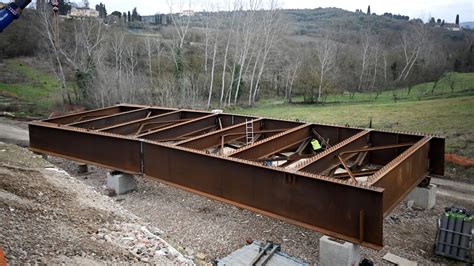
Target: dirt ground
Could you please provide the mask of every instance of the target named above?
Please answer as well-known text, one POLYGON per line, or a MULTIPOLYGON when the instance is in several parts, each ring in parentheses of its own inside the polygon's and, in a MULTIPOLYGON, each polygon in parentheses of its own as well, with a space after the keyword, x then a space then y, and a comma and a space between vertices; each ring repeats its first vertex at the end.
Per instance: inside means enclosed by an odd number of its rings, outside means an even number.
MULTIPOLYGON (((118 208, 138 219, 149 226, 159 228, 163 231, 162 237, 189 258, 202 257, 208 262, 225 256, 244 245, 247 238, 264 242, 268 240, 282 244, 282 251, 312 264, 317 264, 320 234, 297 226, 292 225, 165 185, 157 180, 137 177, 137 189, 133 192, 125 195, 113 197, 108 203, 110 208, 118 208)), ((434 255, 432 251, 435 238, 437 219, 447 206, 461 206, 474 211, 474 186, 449 180, 432 180, 438 185, 439 190, 436 207, 431 210, 408 208, 403 203, 398 207, 385 219, 384 226, 385 247, 379 251, 362 248, 362 257, 372 259, 378 264, 386 264, 381 258, 388 252, 422 264, 447 264, 455 262, 434 255)), ((52 227, 37 215, 26 216, 10 221, 10 215, 5 215, 6 222, 0 222, 0 237, 4 230, 26 234, 25 238, 43 247, 39 255, 34 255, 42 262, 49 262, 59 256, 47 255, 60 249, 60 254, 69 258, 91 258, 90 254, 95 253, 94 259, 114 257, 116 261, 129 261, 134 259, 106 245, 99 245, 94 241, 90 241, 90 235, 100 224, 129 219, 113 212, 97 213, 78 212, 74 209, 60 214, 61 219, 55 218, 51 220, 56 224, 52 227), (74 236, 82 241, 81 248, 68 249, 68 242, 56 244, 48 239, 55 234, 64 242, 57 228, 67 227, 70 232, 75 232, 74 236), (22 229, 37 223, 38 230, 22 229), (80 215, 80 219, 72 218, 73 215, 80 215), (88 219, 82 224, 81 219, 88 219)), ((51 187, 49 183, 45 183, 36 172, 9 173, 12 169, 0 166, 7 174, 0 173, 0 210, 7 212, 10 206, 1 195, 3 189, 20 197, 31 199, 20 193, 31 193, 29 187, 32 182, 47 189, 51 187), (11 183, 16 184, 16 188, 6 189, 11 183), (8 180, 3 182, 5 174, 8 180)), ((90 173, 83 175, 77 174, 77 164, 66 160, 50 157, 47 162, 69 173, 74 181, 88 189, 102 194, 106 193, 105 186, 107 169, 90 166, 90 173)), ((0 241, 10 259, 12 255, 21 259, 22 245, 14 239, 7 242, 0 241)), ((66 203, 70 201, 71 196, 67 193, 57 193, 52 198, 53 202, 66 203)))
POLYGON ((157 235, 150 232, 162 232, 143 221, 105 196, 46 161, 41 156, 35 155, 26 149, 15 145, 0 143, 0 246, 4 251, 8 262, 13 265, 20 264, 62 264, 76 264, 133 263, 145 261, 158 264, 172 264, 182 262, 192 262, 178 253, 168 254, 172 248, 157 235), (160 241, 160 245, 153 245, 153 254, 139 254, 149 250, 147 246, 160 241), (169 252, 161 256, 155 255, 158 250, 169 252), (150 235, 144 238, 143 229, 150 235), (124 238, 130 238, 130 242, 125 242, 124 238))
MULTIPOLYGON (((317 263, 320 234, 304 228, 266 217, 261 215, 171 187, 153 179, 145 179, 138 177, 138 186, 136 191, 114 198, 120 205, 146 221, 164 230, 167 237, 186 249, 190 254, 201 253, 206 254, 208 261, 226 256, 243 245, 248 238, 262 242, 268 240, 281 243, 283 251, 311 264, 317 263)), ((423 210, 415 208, 407 208, 405 204, 401 204, 384 221, 385 248, 379 251, 362 248, 362 256, 373 260, 378 263, 382 263, 382 257, 388 252, 417 262, 421 264, 444 263, 452 262, 434 255, 432 251, 436 232, 436 221, 446 206, 461 206, 474 211, 474 187, 450 181, 449 186, 440 184, 436 207, 431 210, 423 210), (462 187, 458 190, 452 190, 453 184, 462 187)), ((69 161, 57 158, 49 158, 50 162, 65 170, 85 183, 100 190, 105 191, 105 177, 107 173, 106 169, 90 167, 90 174, 81 176, 77 174, 77 165, 69 161)))

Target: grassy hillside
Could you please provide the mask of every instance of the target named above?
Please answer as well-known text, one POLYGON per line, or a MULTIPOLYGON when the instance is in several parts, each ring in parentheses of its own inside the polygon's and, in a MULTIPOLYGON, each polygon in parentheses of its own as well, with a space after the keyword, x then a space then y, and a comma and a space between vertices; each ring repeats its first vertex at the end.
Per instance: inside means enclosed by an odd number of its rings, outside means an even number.
POLYGON ((0 62, 0 87, 0 95, 5 99, 1 102, 6 102, 5 98, 10 98, 9 102, 13 109, 18 108, 20 110, 13 110, 20 114, 34 115, 45 114, 51 110, 54 105, 61 100, 59 83, 52 75, 44 71, 39 70, 34 66, 34 62, 28 59, 10 59, 0 62), (27 109, 23 106, 29 106, 27 109), (18 105, 22 107, 14 107, 18 105))
MULTIPOLYGON (((383 102, 408 101, 415 101, 437 99, 443 99, 464 96, 474 96, 474 73, 448 73, 436 83, 432 82, 423 83, 412 87, 410 90, 406 88, 401 89, 385 90, 379 93, 373 92, 355 93, 353 97, 348 94, 328 95, 325 101, 325 104, 343 103, 351 103, 374 102, 380 103, 383 102)), ((295 102, 303 102, 303 97, 296 97, 292 100, 295 102)))
POLYGON ((296 28, 296 34, 301 35, 315 35, 319 34, 321 29, 341 30, 357 32, 370 26, 371 30, 376 32, 389 30, 398 31, 408 25, 407 20, 401 19, 395 19, 391 17, 380 15, 368 15, 364 13, 349 11, 338 8, 317 8, 315 9, 283 10, 290 19, 296 28))
POLYGON ((447 151, 474 158, 474 72, 465 74, 455 74, 459 80, 452 94, 446 79, 438 83, 435 93, 431 93, 432 83, 421 84, 413 88, 409 96, 406 89, 393 90, 384 92, 374 101, 374 95, 369 93, 355 95, 354 99, 350 99, 349 95, 339 95, 327 97, 330 104, 321 105, 299 104, 287 104, 280 101, 269 101, 263 102, 254 108, 230 110, 233 112, 294 120, 298 119, 302 121, 315 122, 363 127, 368 127, 370 119, 374 128, 386 129, 402 131, 412 131, 444 135, 447 139, 447 151), (399 95, 396 103, 393 95, 399 95))

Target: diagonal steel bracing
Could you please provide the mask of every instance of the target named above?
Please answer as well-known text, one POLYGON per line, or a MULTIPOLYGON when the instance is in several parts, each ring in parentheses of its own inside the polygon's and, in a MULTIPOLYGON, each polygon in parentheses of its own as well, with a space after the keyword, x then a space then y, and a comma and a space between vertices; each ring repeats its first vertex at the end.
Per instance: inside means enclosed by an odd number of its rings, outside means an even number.
POLYGON ((134 174, 140 174, 160 180, 174 186, 215 199, 321 232, 325 234, 377 249, 383 247, 383 218, 416 186, 429 174, 443 175, 444 171, 444 138, 416 133, 404 133, 295 122, 274 119, 135 105, 119 105, 111 107, 34 122, 29 125, 31 150, 134 174), (252 121, 252 132, 258 140, 250 144, 245 142, 248 132, 247 121, 252 121), (322 147, 317 150, 309 149, 311 140, 318 140, 322 147), (270 161, 288 161, 279 167, 265 166, 270 161), (233 151, 224 155, 224 147, 233 151))
POLYGON ((76 122, 67 125, 70 126, 88 129, 100 129, 140 119, 147 118, 153 116, 170 112, 169 110, 157 109, 141 108, 143 109, 131 110, 133 111, 123 112, 103 117, 99 117, 94 119, 84 121, 76 122))
MULTIPOLYGON (((226 144, 228 143, 246 138, 246 122, 224 129, 201 136, 200 136, 178 143, 179 146, 199 150, 203 150, 226 144)), ((250 121, 253 125, 254 133, 256 135, 262 135, 266 138, 285 131, 299 125, 292 122, 282 121, 277 122, 267 119, 257 119, 250 121)))
POLYGON ((164 124, 168 126, 174 125, 207 115, 207 113, 182 111, 178 110, 163 114, 158 115, 129 122, 101 129, 101 131, 123 135, 138 135, 146 133, 150 130, 156 130, 155 126, 164 124))

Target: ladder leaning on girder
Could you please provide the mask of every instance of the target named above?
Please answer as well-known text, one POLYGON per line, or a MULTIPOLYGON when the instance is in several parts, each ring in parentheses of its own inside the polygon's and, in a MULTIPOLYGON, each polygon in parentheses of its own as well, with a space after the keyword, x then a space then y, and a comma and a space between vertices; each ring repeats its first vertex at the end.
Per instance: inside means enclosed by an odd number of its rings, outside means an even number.
POLYGON ((254 133, 253 120, 246 119, 246 144, 248 145, 254 143, 254 133))

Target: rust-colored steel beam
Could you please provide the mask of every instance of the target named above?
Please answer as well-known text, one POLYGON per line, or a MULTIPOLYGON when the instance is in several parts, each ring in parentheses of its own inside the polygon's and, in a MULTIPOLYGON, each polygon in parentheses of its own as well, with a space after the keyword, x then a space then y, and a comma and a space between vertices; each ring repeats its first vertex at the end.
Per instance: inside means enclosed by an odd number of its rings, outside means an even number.
POLYGON ((345 170, 350 177, 353 182, 358 183, 351 171, 347 165, 344 160, 341 156, 342 155, 337 155, 337 157, 339 161, 343 166, 345 170))
POLYGON ((300 126, 269 138, 259 141, 251 145, 246 146, 236 151, 229 155, 231 157, 250 160, 256 160, 264 158, 296 145, 302 141, 306 138, 311 134, 311 125, 305 124, 300 126))
POLYGON ((57 117, 45 120, 45 122, 56 124, 64 125, 76 122, 79 122, 94 119, 101 117, 108 116, 116 114, 123 112, 133 111, 134 110, 139 109, 139 107, 125 106, 120 105, 116 106, 100 109, 72 114, 57 117))
POLYGON ((322 233, 373 248, 380 249, 383 245, 383 218, 417 185, 429 174, 443 175, 444 171, 444 139, 416 133, 401 133, 323 125, 251 117, 134 105, 120 105, 114 107, 79 113, 30 124, 30 149, 36 152, 45 153, 133 174, 140 174, 159 179, 166 183, 215 199, 318 231, 322 233), (254 120, 254 132, 265 132, 265 139, 241 148, 229 156, 206 154, 206 149, 223 145, 232 146, 229 142, 241 139, 248 119, 254 120), (319 139, 325 149, 291 169, 265 166, 260 161, 287 159, 287 164, 294 160, 304 159, 311 155, 302 153, 304 146, 312 138, 319 139), (282 152, 299 147, 299 153, 287 156, 282 152), (368 182, 354 182, 357 176, 369 176, 368 182), (342 164, 347 173, 334 174, 335 169, 342 164), (379 169, 365 169, 361 166, 367 163, 376 165, 379 169), (136 136, 137 131, 153 130, 154 131, 136 136), (163 124, 167 126, 154 130, 163 124), (349 176, 351 180, 341 180, 349 176))
POLYGON ((368 179, 370 185, 386 189, 384 190, 384 216, 387 216, 393 208, 397 206, 413 188, 417 186, 429 173, 429 161, 428 157, 429 153, 431 137, 424 137, 414 145, 401 154, 368 179))
POLYGON ((144 142, 144 171, 147 176, 158 178, 171 185, 196 193, 273 217, 336 237, 377 249, 381 248, 383 216, 381 210, 381 205, 383 190, 360 186, 352 185, 300 172, 289 172, 274 168, 261 166, 247 161, 210 155, 193 150, 174 146, 144 142), (366 215, 364 224, 359 225, 360 211, 364 211, 366 215), (360 225, 364 229, 361 237, 360 225), (152 158, 161 158, 158 160, 152 158))
POLYGON ((295 154, 293 154, 288 156, 272 157, 266 157, 254 160, 251 161, 254 161, 259 162, 278 161, 292 161, 292 162, 303 159, 307 159, 312 157, 315 155, 311 154, 305 154, 301 155, 295 154))
POLYGON ((141 173, 141 143, 133 139, 105 133, 101 133, 89 130, 73 128, 66 126, 59 126, 38 122, 34 122, 29 124, 30 142, 30 149, 36 152, 49 154, 85 163, 92 164, 133 174, 141 173))
POLYGON ((167 120, 180 119, 182 111, 172 111, 172 112, 144 118, 123 123, 124 124, 112 125, 112 126, 100 129, 100 131, 117 134, 122 135, 131 135, 137 132, 143 124, 151 122, 159 122, 167 120))
POLYGON ((342 155, 354 153, 368 152, 384 150, 401 148, 405 148, 410 147, 414 145, 414 143, 407 143, 403 144, 397 144, 381 146, 365 148, 366 149, 361 149, 346 151, 340 153, 340 155, 342 155))
MULTIPOLYGON (((342 152, 350 150, 362 148, 367 146, 369 141, 368 134, 369 136, 369 131, 362 131, 357 134, 330 148, 316 155, 307 162, 297 166, 297 170, 312 173, 320 174, 324 173, 329 170, 340 164, 339 160, 337 156, 342 152)), ((350 156, 343 156, 343 160, 347 160, 350 156)))
MULTIPOLYGON (((229 137, 224 141, 234 141, 240 139, 245 138, 245 135, 236 135, 232 136, 232 134, 237 133, 245 133, 245 129, 246 123, 244 122, 237 125, 226 128, 221 130, 209 133, 202 136, 198 136, 184 141, 177 144, 178 146, 192 148, 196 150, 203 150, 207 149, 221 145, 222 141, 222 137, 228 135, 229 137)), ((256 119, 251 121, 255 131, 263 130, 263 119, 256 119)))
POLYGON ((176 111, 173 111, 168 113, 137 120, 131 122, 125 123, 102 129, 101 131, 117 134, 124 135, 137 135, 138 132, 141 131, 138 135, 146 133, 151 130, 153 130, 154 124, 152 123, 160 123, 166 121, 176 121, 173 123, 167 125, 176 125, 187 121, 177 121, 180 120, 188 120, 198 118, 205 116, 210 114, 202 112, 176 111))
POLYGON ((137 137, 141 138, 155 141, 159 141, 163 139, 176 138, 187 134, 193 132, 195 132, 204 128, 208 128, 211 126, 216 126, 216 119, 220 116, 216 114, 211 114, 203 117, 199 118, 183 123, 177 125, 171 126, 161 129, 140 135, 137 137))
MULTIPOLYGON (((380 168, 376 168, 378 169, 373 169, 365 170, 357 172, 352 172, 352 173, 355 177, 364 176, 371 176, 380 170, 380 168)), ((331 177, 338 178, 343 178, 350 177, 349 173, 345 172, 347 173, 343 173, 335 174, 331 177)))
POLYGON ((85 121, 68 124, 70 126, 88 129, 100 129, 129 122, 161 114, 169 113, 171 110, 167 110, 152 108, 142 108, 144 109, 139 109, 107 116, 85 121))

